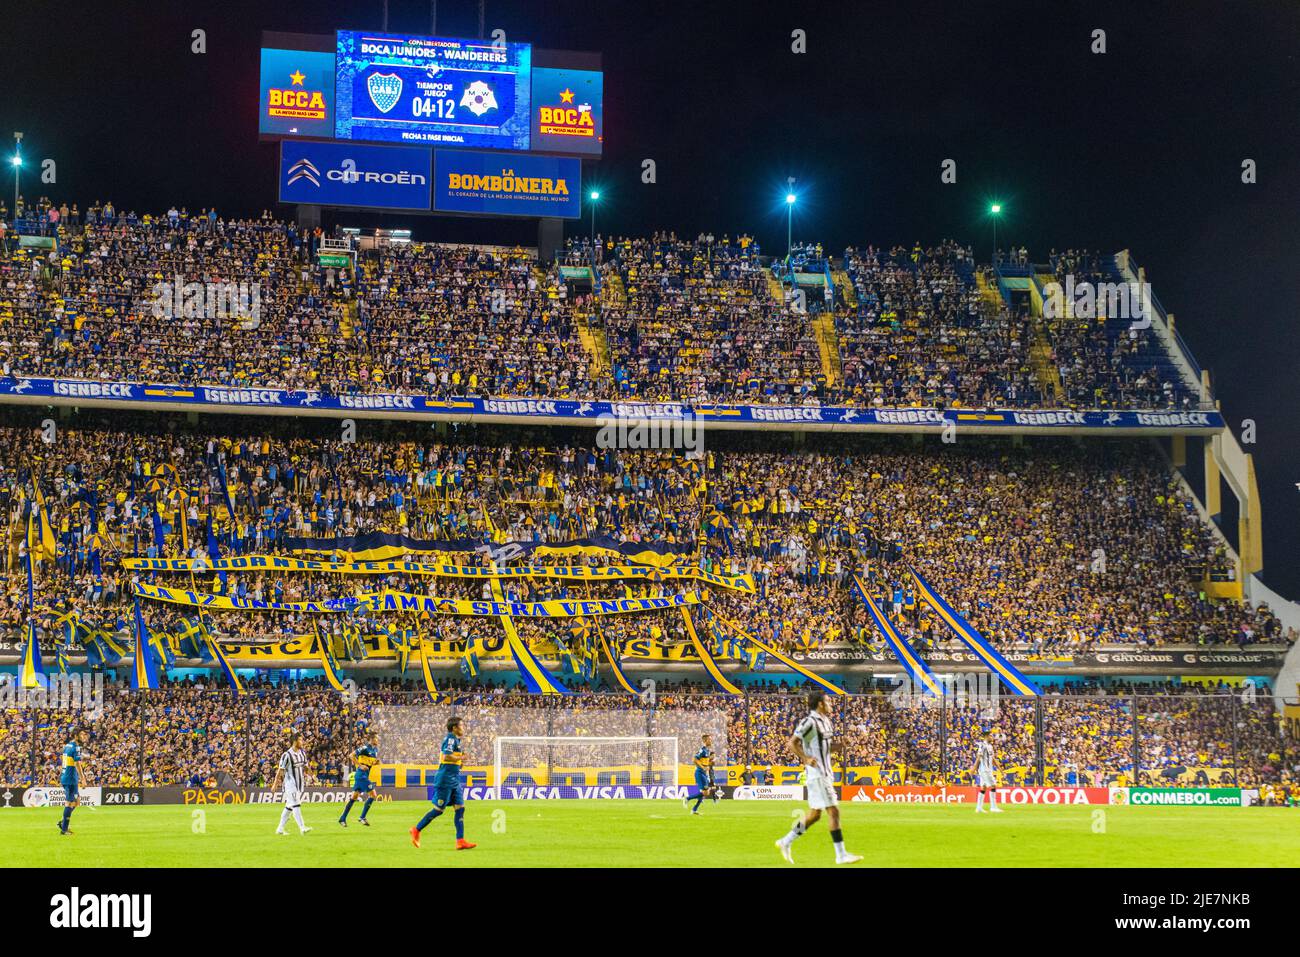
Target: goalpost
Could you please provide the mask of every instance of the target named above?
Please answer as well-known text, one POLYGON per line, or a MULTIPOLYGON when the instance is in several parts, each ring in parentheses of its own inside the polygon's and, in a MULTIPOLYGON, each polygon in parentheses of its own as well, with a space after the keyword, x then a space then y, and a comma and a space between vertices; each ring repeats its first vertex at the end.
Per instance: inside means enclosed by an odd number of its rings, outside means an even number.
POLYGON ((496 736, 494 740, 494 787, 499 798, 508 796, 503 788, 541 786, 665 786, 678 784, 678 738, 649 736, 607 737, 585 736, 496 736))

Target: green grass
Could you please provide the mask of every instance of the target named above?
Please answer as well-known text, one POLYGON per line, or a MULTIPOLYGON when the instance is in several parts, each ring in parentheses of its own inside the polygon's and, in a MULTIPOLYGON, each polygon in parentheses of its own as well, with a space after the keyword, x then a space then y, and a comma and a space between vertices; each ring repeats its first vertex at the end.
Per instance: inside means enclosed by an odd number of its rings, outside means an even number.
MULTIPOLYGON (((467 837, 480 845, 475 850, 455 852, 450 813, 427 827, 420 850, 411 847, 406 830, 429 808, 422 802, 377 803, 371 810, 372 828, 356 825, 357 808, 346 831, 335 824, 341 804, 304 805, 305 820, 316 829, 304 837, 291 822, 288 837, 274 835, 280 805, 78 808, 73 817, 74 836, 61 837, 55 828, 61 808, 0 808, 0 866, 124 867, 288 867, 425 866, 442 868, 495 866, 785 867, 773 845, 801 805, 777 802, 721 802, 692 817, 675 801, 555 801, 471 802, 466 815, 467 837)), ((1291 809, 1170 807, 1011 807, 1002 815, 977 815, 971 806, 849 804, 844 806, 842 826, 849 849, 865 856, 862 867, 927 866, 1267 866, 1300 859, 1300 814, 1291 809)), ((830 866, 833 856, 824 819, 795 844, 796 867, 830 866)))

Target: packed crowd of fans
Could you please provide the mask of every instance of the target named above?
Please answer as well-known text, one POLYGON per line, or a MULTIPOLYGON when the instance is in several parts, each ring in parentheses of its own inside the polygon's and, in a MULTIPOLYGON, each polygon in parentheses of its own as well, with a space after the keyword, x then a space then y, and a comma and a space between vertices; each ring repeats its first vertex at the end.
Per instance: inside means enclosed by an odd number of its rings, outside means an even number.
MULTIPOLYGON (((523 694, 489 682, 446 686, 438 703, 408 683, 375 680, 347 698, 317 683, 251 681, 246 695, 236 695, 202 680, 187 679, 154 692, 132 692, 120 682, 108 682, 99 712, 35 708, 0 709, 0 786, 56 783, 62 747, 82 729, 89 732, 85 761, 89 785, 223 787, 268 784, 290 731, 303 732, 315 782, 345 783, 353 752, 372 732, 378 739, 381 764, 426 767, 436 762, 436 748, 448 714, 465 718, 466 765, 477 782, 486 782, 497 736, 564 736, 677 737, 679 765, 688 765, 703 732, 713 733, 718 768, 728 768, 728 782, 778 783, 797 770, 788 743, 792 728, 805 715, 804 689, 793 685, 758 686, 739 697, 721 695, 698 683, 662 683, 653 697, 586 690, 560 698, 523 694)), ((834 701, 838 768, 848 783, 970 783, 976 740, 986 735, 995 747, 1003 784, 1104 786, 1110 784, 1293 786, 1300 778, 1300 751, 1268 701, 1228 693, 1192 695, 1070 693, 1082 689, 1052 688, 1040 703, 1009 699, 938 709, 895 700, 886 687, 876 686, 834 701)), ((627 764, 664 772, 668 750, 618 757, 578 748, 547 753, 513 750, 505 763, 545 784, 543 765, 627 764)))
POLYGON ((612 374, 618 394, 651 401, 801 403, 807 400, 828 398, 820 358, 806 316, 770 286, 770 272, 759 262, 757 246, 743 239, 733 246, 725 236, 718 244, 680 242, 668 235, 644 240, 623 239, 613 242, 601 266, 602 282, 625 290, 605 312, 603 318, 614 363, 612 374))
MULTIPOLYGON (((53 446, 44 441, 38 412, 11 411, 0 426, 0 507, 8 525, 0 627, 16 640, 27 620, 26 525, 39 486, 59 555, 53 562, 34 549, 36 623, 46 641, 61 634, 56 621, 71 610, 84 621, 129 634, 135 582, 191 587, 187 576, 128 572, 124 556, 211 558, 207 527, 221 555, 284 554, 290 535, 321 539, 377 531, 481 545, 555 544, 597 536, 652 547, 716 573, 755 576, 756 595, 710 588, 709 606, 756 637, 790 650, 849 640, 883 647, 852 587, 857 573, 901 630, 925 652, 951 640, 946 628, 919 598, 908 571, 912 566, 991 642, 1052 656, 1090 650, 1099 644, 1278 644, 1295 640, 1265 607, 1209 598, 1195 572, 1222 563, 1226 549, 1149 448, 1126 442, 1042 442, 1018 448, 990 438, 920 449, 892 438, 863 443, 821 436, 798 451, 774 451, 770 436, 721 433, 700 459, 673 452, 591 449, 589 432, 503 433, 472 426, 437 436, 412 424, 375 425, 372 437, 341 443, 332 423, 235 419, 191 424, 182 417, 85 413, 60 426, 53 446)), ((211 574, 195 576, 200 591, 221 587, 232 597, 284 602, 343 597, 383 587, 455 598, 487 598, 485 581, 412 575, 340 576, 322 572, 211 574)), ((511 580, 505 594, 517 599, 657 596, 681 590, 674 580, 602 584, 511 580)), ((252 640, 311 632, 307 616, 292 612, 212 610, 206 625, 221 639, 252 640)), ((637 637, 670 644, 686 640, 679 615, 657 612, 603 618, 606 636, 620 646, 637 637)), ((442 617, 419 626, 446 640, 499 635, 495 619, 442 617)), ((150 628, 173 633, 184 609, 144 602, 150 628)), ((475 565, 489 560, 480 551, 412 552, 420 560, 475 565)), ((552 622, 535 618, 520 625, 526 640, 544 642, 556 632, 552 622)), ((614 555, 537 559, 549 562, 623 563, 614 555)), ((326 630, 341 628, 341 616, 326 616, 326 630)))
POLYGON ((1051 256, 1052 273, 1061 296, 1053 316, 1044 319, 1044 327, 1067 404, 1078 408, 1174 408, 1190 406, 1193 397, 1172 360, 1162 349, 1152 348, 1151 302, 1143 298, 1148 294, 1121 281, 1112 261, 1074 250, 1051 256), (1075 290, 1074 301, 1066 301, 1066 293, 1075 290), (1085 288, 1091 296, 1091 301, 1081 294, 1085 288))
POLYGON ((956 406, 1012 407, 1042 405, 1042 394, 1028 363, 1028 321, 1005 310, 986 310, 971 276, 966 250, 947 242, 935 249, 909 254, 905 249, 847 251, 845 256, 857 306, 837 317, 845 390, 857 404, 877 406, 956 406))
MULTIPOLYGON (((1045 323, 1042 331, 1063 383, 1060 396, 1047 389, 1030 359, 1033 336, 1025 310, 981 300, 971 250, 948 240, 932 248, 853 249, 831 258, 818 245, 802 247, 786 261, 767 259, 749 236, 680 238, 672 234, 573 242, 553 264, 540 264, 529 250, 411 243, 360 249, 350 267, 319 257, 323 236, 265 214, 255 219, 225 219, 211 210, 138 214, 100 202, 62 213, 46 201, 38 211, 43 231, 58 241, 54 249, 0 241, 0 374, 193 385, 266 386, 331 393, 398 392, 434 396, 518 396, 794 404, 822 402, 863 406, 1170 408, 1192 402, 1150 330, 1094 320, 1045 323), (836 335, 818 337, 816 316, 829 316, 836 335)), ((1079 269, 1081 279, 1101 277, 1101 258, 1053 253, 1051 269, 1079 269)))
MULTIPOLYGON (((135 584, 190 584, 190 578, 127 571, 125 556, 210 558, 209 533, 220 555, 289 554, 285 539, 385 532, 492 547, 597 538, 651 545, 715 573, 754 576, 756 594, 705 589, 711 611, 787 652, 847 641, 885 648, 851 586, 859 578, 922 655, 952 643, 947 629, 916 594, 912 566, 991 642, 1053 658, 1112 644, 1279 645, 1296 640, 1265 607, 1209 598, 1200 575, 1227 565, 1227 550, 1150 447, 1133 443, 1042 441, 1020 446, 972 437, 950 447, 813 435, 795 449, 781 436, 718 434, 703 456, 592 448, 590 432, 376 424, 345 444, 333 423, 79 412, 42 435, 43 411, 11 409, 0 416, 0 514, 5 520, 0 640, 17 649, 30 619, 44 648, 59 646, 68 617, 129 640, 135 584), (58 555, 39 554, 30 536, 39 489, 58 555)), ((748 236, 612 238, 573 243, 548 267, 526 250, 410 244, 358 250, 352 269, 318 258, 323 237, 272 217, 228 221, 211 209, 139 215, 96 201, 83 212, 42 201, 22 214, 57 246, 22 246, 0 233, 0 375, 262 386, 321 391, 775 403, 829 402, 863 406, 1173 408, 1192 400, 1149 330, 1102 316, 1034 320, 987 290, 997 281, 960 244, 848 250, 839 258, 810 243, 773 263, 748 236), (1044 381, 1043 353, 1060 383, 1044 381)), ((1238 704, 1207 694, 1132 700, 1097 687, 1035 703, 1005 702, 992 712, 901 707, 880 692, 847 698, 838 717, 845 763, 892 783, 965 779, 977 730, 990 732, 1009 775, 1052 783, 1231 780, 1289 787, 1297 768, 1267 704, 1238 704)), ((312 683, 290 689, 261 677, 244 697, 190 683, 135 695, 112 683, 102 718, 52 710, 0 711, 0 783, 52 782, 60 749, 84 722, 93 784, 266 782, 289 729, 305 732, 318 781, 341 781, 360 736, 376 728, 412 762, 426 743, 428 699, 389 678, 353 701, 312 683)), ((739 700, 688 685, 660 687, 656 704, 586 688, 563 704, 480 682, 461 688, 439 681, 484 734, 519 734, 547 711, 549 727, 574 728, 622 711, 620 728, 695 737, 707 726, 725 736, 725 762, 753 775, 788 763, 785 741, 803 706, 797 694, 772 683, 739 700)), ((194 588, 278 603, 347 596, 383 587, 454 598, 489 597, 485 582, 398 574, 365 578, 313 573, 197 573, 194 588)), ((639 638, 669 649, 688 641, 681 616, 657 613, 562 623, 517 619, 520 636, 543 655, 593 627, 623 653, 639 638)), ((306 614, 214 609, 204 623, 219 640, 256 642, 313 632, 306 614)), ((593 585, 521 579, 504 586, 514 599, 660 596, 680 589, 672 580, 593 585)), ((424 635, 463 647, 500 638, 495 618, 449 617, 404 621, 424 635)), ((1098 284, 1115 278, 1107 259, 1074 250, 1048 257, 1050 274, 1098 284)), ((185 610, 143 601, 145 624, 171 641, 184 623, 185 610)), ((483 552, 423 550, 418 560, 482 565, 483 552)), ((351 621, 322 615, 321 630, 337 639, 351 621)), ((609 555, 564 558, 562 563, 622 564, 609 555)), ((1036 270, 1024 248, 1003 263, 1036 270)))

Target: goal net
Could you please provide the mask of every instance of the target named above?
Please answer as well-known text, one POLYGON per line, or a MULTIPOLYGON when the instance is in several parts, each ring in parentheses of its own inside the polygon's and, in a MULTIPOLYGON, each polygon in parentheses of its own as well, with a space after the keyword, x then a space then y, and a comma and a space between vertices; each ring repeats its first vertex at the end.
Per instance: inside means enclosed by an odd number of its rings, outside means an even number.
POLYGON ((676 785, 678 780, 678 738, 647 736, 608 737, 580 736, 497 736, 494 741, 494 780, 497 796, 503 798, 532 796, 538 787, 572 789, 576 797, 593 788, 662 788, 676 785))
MULTIPOLYGON (((377 706, 371 714, 382 762, 393 767, 396 782, 428 782, 436 772, 447 721, 454 715, 462 721, 463 777, 467 786, 533 788, 532 797, 579 796, 591 791, 536 792, 536 788, 651 787, 689 786, 694 779, 692 762, 705 734, 711 735, 715 767, 725 769, 729 762, 729 711, 716 706, 688 710, 620 707, 539 708, 534 695, 499 695, 450 703, 377 706)), ((672 797, 671 793, 653 791, 639 796, 672 797)), ((522 789, 507 796, 524 797, 522 789)))

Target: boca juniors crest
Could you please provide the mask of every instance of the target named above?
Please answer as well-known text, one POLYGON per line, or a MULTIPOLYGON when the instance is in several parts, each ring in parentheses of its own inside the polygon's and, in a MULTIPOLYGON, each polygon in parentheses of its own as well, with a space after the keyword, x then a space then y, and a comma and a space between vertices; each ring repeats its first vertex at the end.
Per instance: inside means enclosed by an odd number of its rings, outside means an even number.
POLYGON ((395 73, 374 73, 367 78, 367 87, 370 98, 377 109, 386 114, 396 105, 400 98, 403 86, 403 79, 395 73))

